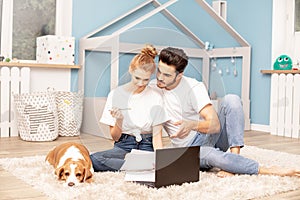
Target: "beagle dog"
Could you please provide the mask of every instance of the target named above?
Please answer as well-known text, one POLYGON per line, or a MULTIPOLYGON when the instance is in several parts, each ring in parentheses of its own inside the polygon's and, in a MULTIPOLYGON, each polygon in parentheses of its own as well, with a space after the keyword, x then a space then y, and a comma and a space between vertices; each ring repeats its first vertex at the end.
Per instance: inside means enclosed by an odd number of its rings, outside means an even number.
POLYGON ((62 180, 65 181, 65 185, 70 186, 75 186, 81 183, 85 182, 89 183, 92 182, 92 178, 94 171, 90 157, 88 149, 83 145, 78 143, 72 142, 67 142, 55 147, 51 150, 50 150, 45 159, 49 164, 53 166, 55 170, 54 173, 58 176, 58 180, 62 180))

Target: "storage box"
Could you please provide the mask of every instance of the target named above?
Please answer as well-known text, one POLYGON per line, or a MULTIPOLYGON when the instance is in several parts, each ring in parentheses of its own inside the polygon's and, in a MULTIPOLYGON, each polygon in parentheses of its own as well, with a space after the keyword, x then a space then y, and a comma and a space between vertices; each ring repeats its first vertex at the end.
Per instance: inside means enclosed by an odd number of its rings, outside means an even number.
POLYGON ((37 63, 61 64, 65 64, 72 65, 74 64, 74 54, 75 38, 73 37, 58 36, 52 35, 47 35, 45 36, 37 37, 36 41, 37 45, 36 56, 37 63))

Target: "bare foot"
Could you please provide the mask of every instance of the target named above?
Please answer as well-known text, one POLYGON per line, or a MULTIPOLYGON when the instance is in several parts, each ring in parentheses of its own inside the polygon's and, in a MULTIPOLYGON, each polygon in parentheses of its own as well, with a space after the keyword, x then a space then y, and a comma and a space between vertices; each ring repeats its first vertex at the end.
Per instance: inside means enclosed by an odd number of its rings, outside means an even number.
POLYGON ((300 170, 289 169, 281 167, 260 167, 259 170, 259 174, 275 175, 282 176, 295 176, 300 177, 300 170))
POLYGON ((240 154, 240 147, 238 146, 234 147, 231 147, 230 150, 231 153, 240 154))
POLYGON ((221 172, 220 170, 217 174, 218 177, 223 178, 234 176, 234 174, 232 173, 221 170, 221 172))

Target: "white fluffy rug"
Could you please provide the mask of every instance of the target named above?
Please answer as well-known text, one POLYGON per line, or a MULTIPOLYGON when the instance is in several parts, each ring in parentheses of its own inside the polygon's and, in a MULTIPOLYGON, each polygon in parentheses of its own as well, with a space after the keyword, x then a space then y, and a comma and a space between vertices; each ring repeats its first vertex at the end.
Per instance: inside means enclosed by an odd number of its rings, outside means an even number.
MULTIPOLYGON (((165 188, 155 189, 123 181, 124 173, 114 173, 110 172, 100 173, 95 173, 94 178, 95 181, 91 184, 85 183, 77 187, 64 187, 60 181, 59 183, 54 175, 52 167, 48 165, 44 162, 44 156, 32 156, 34 157, 12 158, 6 158, 0 159, 0 164, 3 168, 30 185, 41 191, 51 199, 129 199, 133 200, 138 199, 168 199, 172 200, 181 199, 198 199, 213 200, 218 199, 235 200, 256 198, 293 190, 300 188, 300 179, 293 177, 263 176, 236 175, 236 176, 224 178, 218 178, 214 172, 200 172, 200 181, 195 183, 185 184, 181 186, 172 186, 165 188)), ((255 147, 247 146, 242 149, 242 155, 256 160, 262 164, 267 166, 276 165, 290 167, 299 167, 300 159, 300 155, 296 155, 262 149, 255 147)))

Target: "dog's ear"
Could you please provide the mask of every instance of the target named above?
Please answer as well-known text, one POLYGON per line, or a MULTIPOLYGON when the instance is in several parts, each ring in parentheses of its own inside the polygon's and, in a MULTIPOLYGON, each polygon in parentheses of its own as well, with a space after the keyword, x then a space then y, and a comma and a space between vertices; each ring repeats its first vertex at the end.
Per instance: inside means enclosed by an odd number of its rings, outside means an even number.
POLYGON ((64 180, 64 169, 65 168, 61 167, 55 170, 55 174, 57 175, 59 180, 64 180))
POLYGON ((89 169, 85 168, 84 169, 84 182, 91 183, 92 181, 92 177, 93 175, 89 169))

